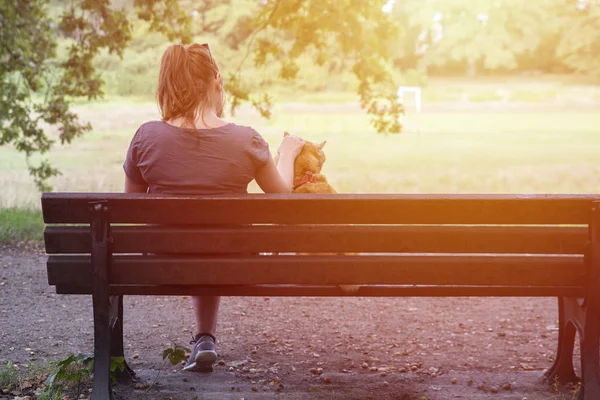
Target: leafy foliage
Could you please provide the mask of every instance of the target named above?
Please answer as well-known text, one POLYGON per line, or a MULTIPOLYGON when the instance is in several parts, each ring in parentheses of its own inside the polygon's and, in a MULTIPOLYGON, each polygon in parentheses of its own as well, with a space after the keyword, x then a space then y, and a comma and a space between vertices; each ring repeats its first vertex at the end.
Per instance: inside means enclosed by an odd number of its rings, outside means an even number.
MULTIPOLYGON (((75 398, 79 398, 82 390, 82 384, 92 375, 94 367, 94 357, 83 354, 72 354, 56 363, 57 371, 48 377, 44 391, 50 398, 61 397, 64 390, 71 386, 75 386, 75 398)), ((123 372, 125 369, 125 361, 124 357, 110 357, 109 370, 111 374, 111 380, 115 381, 115 376, 117 372, 123 372)))
POLYGON ((393 16, 406 28, 407 35, 400 45, 396 55, 396 65, 419 67, 430 72, 441 71, 447 74, 458 68, 466 69, 473 75, 477 69, 481 71, 508 71, 532 69, 563 72, 576 71, 600 77, 594 57, 598 50, 600 31, 598 16, 599 0, 542 0, 531 2, 516 0, 432 0, 425 2, 417 0, 396 1, 393 16))
POLYGON ((57 371, 48 377, 44 392, 48 394, 51 397, 61 394, 68 384, 77 384, 76 394, 76 398, 79 398, 81 391, 81 385, 84 380, 90 377, 93 371, 93 357, 83 354, 71 355, 57 363, 57 371))
POLYGON ((600 54, 600 1, 589 0, 581 3, 582 7, 575 9, 563 7, 562 14, 565 28, 557 49, 558 56, 570 67, 579 72, 594 76, 600 77, 600 63, 598 60, 598 54, 600 54))
POLYGON ((192 34, 196 33, 209 34, 216 34, 222 31, 226 23, 229 16, 229 11, 232 5, 232 0, 188 0, 181 2, 184 9, 191 10, 192 20, 191 28, 192 34))
MULTIPOLYGON (((12 143, 18 151, 24 152, 27 158, 30 172, 40 190, 48 190, 47 179, 60 173, 43 158, 36 166, 29 161, 34 153, 46 154, 56 140, 44 131, 43 123, 55 127, 61 144, 68 143, 91 129, 91 125, 80 122, 77 115, 70 110, 71 99, 78 97, 93 99, 102 96, 102 80, 96 70, 93 61, 96 54, 103 49, 121 56, 123 50, 131 38, 131 27, 125 9, 113 9, 108 0, 98 1, 79 0, 64 9, 57 23, 49 14, 49 0, 24 0, 20 1, 0 0, 0 94, 0 145, 12 143), (66 59, 60 59, 57 55, 57 41, 60 36, 69 40, 66 59)), ((151 21, 151 29, 164 33, 171 38, 181 36, 185 41, 186 37, 180 33, 187 28, 183 22, 174 17, 181 13, 176 0, 135 0, 139 18, 151 21), (170 25, 173 19, 180 24, 170 25)))
POLYGON ((410 0, 402 2, 398 11, 409 15, 410 26, 418 26, 422 29, 419 36, 416 51, 422 53, 421 62, 425 65, 443 65, 451 62, 464 61, 469 64, 481 63, 484 68, 491 69, 503 68, 514 69, 518 67, 517 58, 520 54, 534 50, 539 44, 548 6, 556 0, 542 0, 534 2, 525 2, 518 0, 434 0, 426 2, 410 0))
MULTIPOLYGON (((345 59, 350 60, 351 70, 359 81, 357 89, 362 107, 373 116, 373 123, 379 133, 400 133, 399 117, 403 110, 396 100, 396 87, 391 69, 392 45, 399 40, 401 31, 398 26, 382 8, 387 2, 379 0, 341 0, 337 1, 305 0, 288 1, 284 0, 263 1, 263 7, 252 20, 241 19, 240 28, 247 36, 237 36, 238 42, 246 43, 249 52, 253 53, 255 66, 261 66, 271 61, 279 64, 279 79, 294 80, 301 68, 300 57, 305 54, 311 54, 315 64, 322 65, 333 56, 342 54, 345 59)), ((235 84, 241 81, 241 67, 238 67, 235 79, 230 80, 227 90, 234 95, 231 107, 232 114, 240 101, 250 98, 246 90, 235 84)), ((267 114, 269 96, 254 99, 252 101, 263 115, 267 114)), ((231 43, 237 47, 241 43, 231 43)))
MULTIPOLYGON (((54 142, 44 132, 40 126, 41 121, 59 126, 61 142, 68 142, 74 137, 91 128, 79 123, 76 115, 68 110, 69 84, 73 82, 68 75, 62 74, 53 80, 51 74, 55 69, 56 44, 53 23, 47 15, 44 0, 16 2, 1 0, 0 8, 0 61, 0 119, 2 134, 0 138, 0 146, 12 142, 18 150, 24 152, 29 163, 30 156, 35 152, 46 153, 54 142), (41 92, 45 95, 41 101, 34 101, 33 94, 41 92)), ((29 169, 40 189, 45 189, 43 181, 59 172, 43 160, 38 166, 30 165, 29 169)), ((74 67, 75 60, 69 67, 74 67)))
POLYGON ((114 356, 110 358, 109 371, 112 373, 120 372, 124 372, 125 368, 125 361, 124 357, 121 356, 117 357, 114 356))
POLYGON ((183 44, 187 44, 191 42, 190 27, 190 18, 183 10, 178 0, 135 0, 134 5, 139 8, 138 15, 139 18, 150 23, 150 31, 160 32, 166 35, 170 41, 180 40, 183 44))
POLYGON ((182 362, 187 360, 186 353, 190 353, 191 351, 190 349, 180 345, 174 344, 173 347, 168 348, 163 351, 162 356, 163 360, 168 359, 172 365, 176 365, 182 362))
MULTIPOLYGON (((17 391, 22 393, 33 392, 37 393, 36 389, 43 386, 49 374, 56 370, 56 366, 51 362, 42 362, 41 364, 31 363, 25 368, 21 367, 8 360, 6 364, 0 365, 0 389, 5 393, 9 393, 17 391)), ((40 400, 62 400, 62 396, 57 392, 51 395, 47 392, 43 392, 36 398, 40 400)))

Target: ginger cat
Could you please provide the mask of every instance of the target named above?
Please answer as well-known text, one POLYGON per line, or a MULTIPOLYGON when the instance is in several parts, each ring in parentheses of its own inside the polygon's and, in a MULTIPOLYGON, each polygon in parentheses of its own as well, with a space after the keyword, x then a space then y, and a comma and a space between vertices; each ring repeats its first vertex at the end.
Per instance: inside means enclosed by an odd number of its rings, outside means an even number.
MULTIPOLYGON (((296 158, 294 166, 294 174, 293 193, 314 194, 333 194, 337 193, 327 181, 326 177, 321 172, 323 166, 326 160, 325 154, 323 151, 326 141, 316 144, 305 140, 305 144, 301 152, 296 158)), ((340 285, 340 288, 347 293, 354 293, 359 289, 360 285, 340 285)), ((285 131, 284 136, 290 135, 285 131)))
MULTIPOLYGON (((294 182, 293 193, 324 194, 333 194, 337 193, 329 184, 325 176, 320 173, 324 164, 326 157, 323 151, 326 141, 316 144, 305 140, 305 145, 295 161, 294 168, 294 182)), ((288 134, 284 132, 284 137, 288 134)))

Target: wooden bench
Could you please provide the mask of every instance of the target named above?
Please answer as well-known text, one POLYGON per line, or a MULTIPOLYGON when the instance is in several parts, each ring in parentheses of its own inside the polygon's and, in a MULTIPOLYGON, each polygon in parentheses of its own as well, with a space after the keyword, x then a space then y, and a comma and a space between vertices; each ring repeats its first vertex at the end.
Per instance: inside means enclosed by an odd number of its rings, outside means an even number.
POLYGON ((600 399, 599 347, 600 323, 600 195, 265 195, 185 197, 133 194, 44 193, 42 199, 46 243, 48 281, 61 294, 89 294, 93 295, 95 362, 93 399, 108 399, 111 395, 109 375, 110 356, 123 356, 122 321, 122 295, 314 296, 557 296, 560 327, 556 362, 545 375, 548 380, 577 381, 573 368, 573 350, 576 330, 581 338, 582 388, 578 399, 600 399), (338 285, 362 285, 356 293, 343 292, 338 285))

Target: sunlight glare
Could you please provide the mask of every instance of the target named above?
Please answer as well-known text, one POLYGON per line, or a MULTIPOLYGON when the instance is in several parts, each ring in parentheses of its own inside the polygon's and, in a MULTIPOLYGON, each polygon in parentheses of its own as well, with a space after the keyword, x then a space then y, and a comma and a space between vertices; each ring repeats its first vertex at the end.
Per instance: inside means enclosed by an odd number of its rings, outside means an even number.
POLYGON ((390 13, 393 11, 394 3, 395 5, 395 0, 388 0, 386 4, 382 7, 382 11, 385 13, 390 13))

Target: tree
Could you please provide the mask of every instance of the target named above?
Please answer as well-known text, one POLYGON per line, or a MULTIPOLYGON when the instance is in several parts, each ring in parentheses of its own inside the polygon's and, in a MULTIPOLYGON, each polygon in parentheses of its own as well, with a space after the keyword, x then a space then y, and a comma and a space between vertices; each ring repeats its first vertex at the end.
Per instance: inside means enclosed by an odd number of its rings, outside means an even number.
MULTIPOLYGON (((31 160, 34 154, 48 152, 55 141, 44 131, 43 124, 56 127, 60 143, 68 143, 91 129, 91 125, 81 123, 69 107, 74 98, 95 99, 102 96, 103 81, 93 65, 94 56, 104 49, 121 57, 131 38, 132 21, 136 18, 147 22, 151 30, 163 33, 172 41, 190 43, 192 33, 200 29, 214 32, 220 27, 203 19, 192 27, 191 22, 195 14, 208 12, 222 3, 209 0, 194 2, 196 10, 182 6, 187 0, 120 0, 116 6, 109 0, 74 0, 61 10, 57 18, 51 16, 53 3, 49 0, 0 0, 0 145, 12 144, 26 156, 31 174, 40 190, 48 190, 47 179, 59 173, 45 158, 35 166, 31 160), (70 43, 65 60, 57 56, 57 40, 66 37, 70 43)), ((281 79, 293 79, 298 69, 297 60, 303 54, 312 53, 317 60, 326 60, 336 47, 353 60, 352 70, 360 83, 358 89, 362 105, 373 117, 373 123, 379 132, 400 133, 399 116, 402 111, 395 98, 395 87, 391 84, 389 40, 397 39, 399 30, 387 14, 380 11, 386 0, 261 0, 254 13, 244 20, 246 30, 231 38, 230 42, 253 55, 256 66, 270 62, 279 63, 281 79)), ((253 95, 246 90, 239 67, 227 83, 232 112, 244 101, 250 101, 267 117, 270 112, 270 97, 265 94, 253 95)))
POLYGON ((567 65, 574 70, 600 79, 600 63, 597 58, 600 53, 600 1, 594 0, 579 0, 576 7, 575 2, 565 4, 562 11, 564 29, 561 36, 561 39, 556 50, 557 54, 564 62, 567 65))
MULTIPOLYGON (((0 61, 0 114, 1 128, 0 145, 12 143, 18 151, 24 152, 28 162, 29 170, 40 190, 48 190, 47 179, 60 172, 43 159, 37 166, 30 163, 31 156, 37 153, 43 154, 49 151, 54 141, 45 132, 41 124, 45 123, 58 129, 60 143, 68 143, 92 128, 89 124, 82 124, 75 113, 70 110, 72 98, 83 97, 94 100, 102 95, 102 80, 93 67, 93 57, 103 48, 120 55, 130 39, 130 24, 124 9, 112 9, 108 0, 98 1, 82 0, 66 9, 57 23, 49 16, 49 0, 0 0, 0 61), (70 43, 66 60, 58 60, 57 55, 57 39, 59 35, 69 38, 70 43)), ((175 0, 135 0, 139 17, 150 22, 152 29, 165 33, 170 38, 180 37, 185 41, 189 41, 187 21, 175 0)))
POLYGON ((562 0, 540 0, 535 2, 516 0, 432 0, 425 2, 414 0, 406 0, 399 4, 399 12, 409 16, 410 27, 419 26, 422 32, 415 46, 420 54, 420 62, 426 67, 432 65, 442 66, 457 62, 463 62, 470 67, 470 73, 474 73, 474 67, 479 64, 488 70, 501 69, 513 70, 518 67, 517 56, 535 50, 548 30, 555 28, 552 6, 562 0))
MULTIPOLYGON (((248 49, 253 52, 255 65, 260 66, 270 61, 280 64, 279 77, 285 80, 294 80, 299 70, 298 60, 302 54, 312 54, 316 65, 322 65, 333 55, 341 53, 351 62, 351 68, 359 83, 358 90, 361 105, 373 117, 372 121, 378 132, 387 133, 400 133, 399 117, 403 110, 396 100, 396 87, 392 80, 391 65, 394 44, 398 41, 400 32, 398 27, 382 8, 388 2, 379 0, 341 0, 333 1, 311 0, 272 0, 264 1, 262 9, 250 20, 241 20, 246 34, 237 41, 247 42, 248 49)), ((230 90, 235 96, 232 105, 237 106, 236 101, 250 98, 239 85, 241 67, 230 77, 230 90)), ((268 115, 268 108, 262 106, 270 103, 269 95, 263 95, 260 102, 252 102, 264 115, 268 115)))

